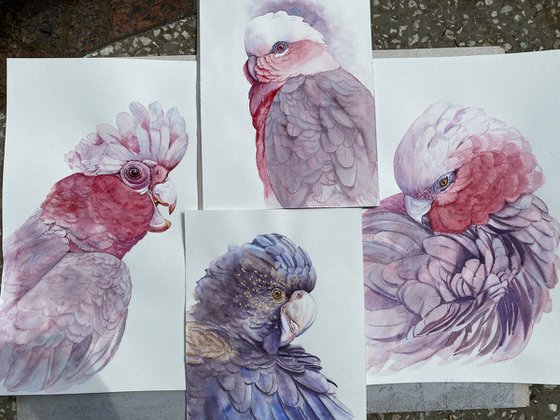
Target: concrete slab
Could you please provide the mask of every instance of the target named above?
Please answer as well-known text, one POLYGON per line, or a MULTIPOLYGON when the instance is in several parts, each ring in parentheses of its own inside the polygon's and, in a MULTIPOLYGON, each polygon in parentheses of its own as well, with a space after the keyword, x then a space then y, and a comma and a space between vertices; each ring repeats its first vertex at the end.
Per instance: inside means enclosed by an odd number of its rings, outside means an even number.
POLYGON ((185 413, 185 396, 183 391, 170 391, 168 392, 142 392, 75 395, 31 396, 17 397, 17 419, 34 420, 149 420, 184 419, 185 413))
POLYGON ((503 54, 505 53, 504 49, 500 47, 490 46, 486 47, 450 48, 433 48, 398 50, 375 50, 371 52, 374 59, 385 58, 399 58, 422 57, 442 57, 465 56, 482 55, 503 54))
POLYGON ((388 413, 401 412, 459 410, 486 408, 501 408, 524 407, 529 406, 529 388, 526 384, 479 383, 418 383, 414 384, 396 384, 367 386, 368 413, 388 413))

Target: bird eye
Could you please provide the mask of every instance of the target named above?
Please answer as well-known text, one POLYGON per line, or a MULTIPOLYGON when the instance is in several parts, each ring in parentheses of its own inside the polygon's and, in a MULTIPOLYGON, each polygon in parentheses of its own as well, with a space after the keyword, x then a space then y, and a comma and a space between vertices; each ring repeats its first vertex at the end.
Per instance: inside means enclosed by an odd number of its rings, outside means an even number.
POLYGON ((278 41, 272 46, 271 53, 277 54, 281 54, 285 52, 288 48, 288 42, 284 41, 278 41))
POLYGON ((437 194, 438 193, 442 192, 449 188, 450 185, 454 182, 455 178, 455 174, 454 172, 450 172, 448 173, 443 175, 439 177, 433 185, 432 188, 433 192, 437 194))
POLYGON ((278 288, 274 288, 271 292, 271 295, 274 300, 279 301, 283 299, 284 294, 282 290, 278 288))
POLYGON ((132 161, 126 163, 122 168, 120 172, 120 176, 124 183, 130 187, 136 189, 142 189, 148 186, 149 182, 150 174, 150 170, 144 163, 136 161, 132 161))
POLYGON ((131 179, 137 179, 141 176, 141 172, 140 169, 134 166, 130 166, 132 167, 127 168, 126 173, 127 177, 131 179))

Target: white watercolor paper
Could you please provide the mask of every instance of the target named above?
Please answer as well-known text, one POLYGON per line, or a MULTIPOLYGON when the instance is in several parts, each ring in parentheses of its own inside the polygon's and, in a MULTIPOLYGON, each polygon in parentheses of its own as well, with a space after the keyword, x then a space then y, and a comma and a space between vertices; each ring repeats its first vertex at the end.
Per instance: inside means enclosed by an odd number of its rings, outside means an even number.
MULTIPOLYGON (((256 3, 248 0, 233 2, 223 1, 201 2, 199 16, 200 28, 199 55, 201 75, 201 116, 204 188, 204 209, 232 209, 278 207, 307 207, 287 198, 280 204, 275 198, 275 193, 270 193, 268 200, 264 198, 264 182, 259 177, 257 166, 256 130, 253 126, 249 105, 249 92, 251 85, 244 74, 244 68, 247 57, 244 44, 244 35, 249 22, 254 18, 269 12, 284 10, 291 15, 303 16, 323 34, 329 50, 342 67, 357 78, 365 91, 372 91, 373 81, 371 61, 371 43, 369 2, 362 0, 350 3, 346 2, 307 0, 303 1, 285 0, 273 0, 256 3)), ((369 190, 366 198, 361 202, 356 198, 349 199, 352 204, 333 204, 329 200, 322 205, 316 202, 308 207, 339 206, 369 206, 378 204, 377 177, 375 173, 367 177, 369 190)), ((374 115, 369 115, 366 124, 370 130, 374 130, 374 115)), ((293 184, 291 188, 302 188, 293 184)), ((361 108, 354 104, 353 109, 361 108)), ((375 133, 368 134, 374 137, 375 133)))
POLYGON ((230 244, 239 245, 250 242, 259 234, 278 233, 287 237, 308 253, 318 276, 315 287, 311 293, 317 306, 317 316, 314 323, 302 334, 294 339, 293 344, 302 346, 307 352, 321 358, 322 373, 337 384, 336 397, 353 412, 356 418, 364 418, 366 414, 366 396, 364 384, 363 289, 362 280, 360 209, 326 209, 322 210, 201 211, 186 213, 186 247, 187 269, 186 303, 187 311, 194 303, 194 291, 196 283, 203 276, 210 263, 226 253, 230 244))
POLYGON ((197 157, 196 64, 192 62, 115 59, 39 59, 8 61, 8 90, 6 150, 4 168, 3 215, 4 240, 27 220, 39 207, 55 183, 73 173, 65 162, 65 155, 100 124, 116 125, 115 120, 118 113, 129 112, 129 103, 136 100, 145 106, 157 100, 165 111, 175 106, 185 120, 189 142, 186 154, 169 175, 177 188, 177 209, 168 218, 172 226, 165 232, 148 234, 122 258, 130 271, 132 292, 124 334, 118 350, 107 366, 85 383, 67 388, 63 393, 152 390, 184 390, 184 336, 183 331, 184 297, 184 264, 181 217, 183 209, 197 209, 197 157))
MULTIPOLYGON (((560 216, 560 197, 558 193, 558 163, 560 156, 558 137, 560 130, 560 53, 555 51, 546 52, 470 57, 382 59, 374 60, 378 131, 378 149, 381 199, 400 192, 393 169, 393 159, 397 146, 413 122, 433 103, 442 101, 457 105, 484 109, 487 115, 498 119, 519 130, 528 141, 545 177, 544 185, 534 193, 547 204, 551 215, 558 220, 560 216)), ((513 359, 493 363, 480 361, 468 363, 464 360, 443 361, 436 355, 425 364, 415 365, 393 373, 369 373, 368 384, 412 382, 447 382, 451 381, 482 382, 560 383, 560 372, 554 365, 556 350, 560 345, 560 337, 555 333, 560 327, 560 287, 551 290, 552 311, 543 313, 540 321, 535 323, 532 335, 525 349, 513 359)), ((367 350, 374 355, 375 349, 367 350)))

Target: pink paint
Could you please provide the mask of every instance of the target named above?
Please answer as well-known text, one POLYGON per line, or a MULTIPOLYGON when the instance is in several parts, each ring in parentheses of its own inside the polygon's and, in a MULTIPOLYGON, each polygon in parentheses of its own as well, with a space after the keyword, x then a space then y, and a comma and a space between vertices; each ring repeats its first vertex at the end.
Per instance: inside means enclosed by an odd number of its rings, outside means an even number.
POLYGON ((310 75, 339 68, 340 64, 329 54, 324 45, 307 40, 290 43, 288 50, 284 54, 280 55, 271 53, 257 58, 251 57, 247 60, 244 70, 245 74, 248 79, 252 79, 256 78, 258 82, 264 83, 277 82, 277 83, 284 82, 289 78, 301 75, 310 75))
POLYGON ((330 56, 323 45, 307 40, 303 40, 291 43, 286 53, 282 55, 270 54, 257 58, 250 56, 243 68, 245 76, 252 85, 249 92, 250 110, 252 117, 253 125, 257 131, 256 136, 256 159, 259 176, 264 184, 264 194, 265 198, 271 197, 272 189, 267 172, 265 144, 264 144, 266 121, 271 105, 277 92, 284 84, 287 79, 294 76, 313 74, 338 68, 340 64, 330 56))
POLYGON ((471 149, 462 151, 459 156, 460 160, 469 159, 466 163, 460 166, 456 173, 457 177, 452 187, 447 191, 436 198, 428 215, 432 227, 436 232, 455 233, 460 233, 473 224, 484 224, 488 222, 490 214, 498 212, 508 203, 516 201, 521 195, 533 192, 543 184, 544 180, 542 173, 531 152, 511 143, 504 144, 498 149, 482 151, 481 148, 484 143, 484 139, 472 138, 473 145, 471 149))
POLYGON ((380 203, 379 209, 384 210, 391 211, 402 214, 406 215, 407 213, 404 202, 404 193, 399 193, 394 195, 393 195, 382 200, 380 203))
POLYGON ((121 259, 138 241, 144 237, 148 229, 155 207, 147 193, 142 195, 128 187, 121 181, 117 175, 103 175, 92 177, 81 174, 74 174, 57 182, 41 206, 43 211, 42 220, 47 221, 54 221, 57 225, 69 230, 70 249, 74 252, 85 251, 89 252, 98 251, 107 252, 121 259))
POLYGON ((256 159, 259 176, 264 185, 264 195, 267 199, 272 193, 272 189, 267 172, 265 146, 264 138, 265 134, 266 120, 271 105, 277 92, 282 85, 276 83, 270 84, 266 84, 255 82, 252 86, 249 93, 250 103, 250 109, 252 117, 253 125, 256 130, 256 159))

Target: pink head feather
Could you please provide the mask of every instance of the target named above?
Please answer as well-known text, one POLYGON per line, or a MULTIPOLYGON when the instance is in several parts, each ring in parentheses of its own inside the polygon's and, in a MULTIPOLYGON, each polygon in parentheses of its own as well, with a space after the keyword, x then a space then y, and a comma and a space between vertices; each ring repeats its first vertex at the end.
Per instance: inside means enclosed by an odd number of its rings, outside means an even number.
POLYGON ((186 152, 188 144, 188 138, 185 120, 174 106, 165 113, 158 101, 149 105, 147 110, 141 103, 131 102, 129 106, 130 114, 124 112, 118 114, 116 118, 117 128, 107 124, 97 125, 95 133, 91 133, 77 145, 74 151, 69 152, 66 156, 66 162, 73 171, 92 176, 96 175, 117 173, 127 161, 142 161, 161 165, 170 171, 178 164, 186 152))
POLYGON ((495 213, 524 194, 532 193, 544 183, 543 171, 538 164, 525 137, 516 129, 497 119, 489 117, 482 109, 455 106, 445 103, 436 103, 429 107, 412 125, 404 136, 395 153, 394 166, 396 181, 403 192, 410 197, 432 201, 428 216, 433 229, 442 232, 461 232, 472 224, 487 223, 490 214, 495 213), (434 192, 434 183, 445 173, 453 173, 455 178, 449 188, 442 192, 434 192))

